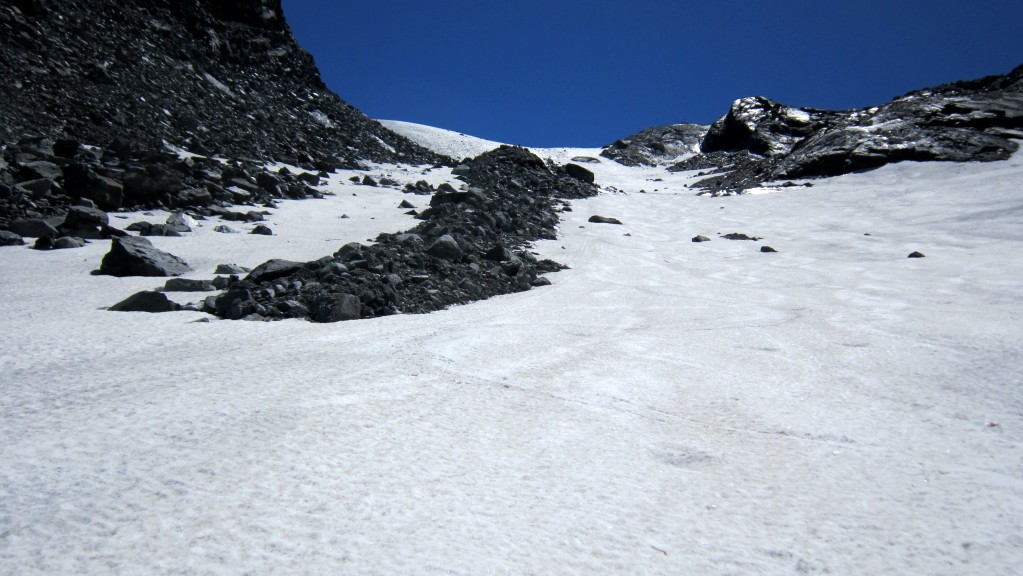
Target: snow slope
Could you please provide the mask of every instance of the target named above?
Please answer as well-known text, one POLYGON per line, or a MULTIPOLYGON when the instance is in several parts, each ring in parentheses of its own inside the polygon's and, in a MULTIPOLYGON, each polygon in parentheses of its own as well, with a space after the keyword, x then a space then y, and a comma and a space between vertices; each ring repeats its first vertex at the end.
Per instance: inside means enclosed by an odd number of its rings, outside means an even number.
POLYGON ((419 145, 440 154, 445 155, 457 160, 474 157, 501 146, 501 143, 483 139, 457 132, 414 123, 392 120, 378 120, 384 127, 405 137, 419 145))
MULTIPOLYGON (((608 193, 572 204, 557 241, 540 243, 536 252, 571 265, 546 287, 432 314, 320 325, 297 321, 196 323, 203 313, 112 313, 101 309, 158 280, 89 276, 107 249, 103 241, 78 250, 35 253, 23 248, 0 248, 0 382, 0 574, 238 574, 243 573, 338 574, 1016 574, 1023 554, 1023 205, 1023 154, 990 164, 900 164, 773 193, 725 198, 696 197, 685 187, 691 176, 609 163, 589 164, 608 193), (723 240, 715 234, 737 231, 765 237, 761 243, 723 240), (618 217, 624 226, 589 224, 591 214, 618 217), (780 253, 760 254, 763 243, 780 253), (713 241, 689 242, 698 233, 713 241)), ((154 238, 155 244, 189 259, 203 278, 221 261, 252 265, 271 257, 311 258, 405 225, 396 190, 346 186, 340 174, 328 199, 284 203, 269 219, 276 237, 224 236, 201 230, 189 238, 154 238)), ((422 176, 419 167, 376 167, 412 181, 422 176)), ((596 156, 596 150, 544 150, 550 157, 596 156)))

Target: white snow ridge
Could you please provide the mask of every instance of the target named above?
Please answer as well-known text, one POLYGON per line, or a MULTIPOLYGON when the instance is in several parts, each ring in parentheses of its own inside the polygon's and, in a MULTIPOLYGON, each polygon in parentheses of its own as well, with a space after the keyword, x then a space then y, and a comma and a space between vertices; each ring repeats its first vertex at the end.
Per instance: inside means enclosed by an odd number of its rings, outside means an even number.
MULTIPOLYGON (((1023 154, 1006 161, 990 163, 903 163, 765 194, 717 198, 693 195, 694 174, 600 163, 587 164, 607 193, 571 203, 556 240, 539 243, 535 252, 571 266, 545 287, 433 313, 337 323, 210 321, 205 313, 115 313, 103 309, 133 293, 163 284, 159 279, 91 276, 110 243, 98 240, 81 249, 34 252, 25 247, 0 247, 0 574, 1018 574, 1023 554, 1023 154), (617 217, 622 226, 588 223, 592 214, 617 217), (732 231, 763 237, 760 242, 723 240, 732 231)), ((219 262, 253 266, 270 258, 314 259, 383 231, 410 229, 415 221, 395 206, 406 196, 394 188, 356 187, 338 172, 324 200, 285 201, 267 219, 274 236, 216 234, 207 220, 185 238, 152 237, 153 244, 190 262, 194 278, 210 278, 219 262)), ((374 166, 398 182, 445 181, 450 171, 402 166, 374 166)), ((476 154, 479 141, 446 138, 432 144, 455 158, 476 154)), ((563 149, 555 157, 596 156, 600 151, 563 149)))

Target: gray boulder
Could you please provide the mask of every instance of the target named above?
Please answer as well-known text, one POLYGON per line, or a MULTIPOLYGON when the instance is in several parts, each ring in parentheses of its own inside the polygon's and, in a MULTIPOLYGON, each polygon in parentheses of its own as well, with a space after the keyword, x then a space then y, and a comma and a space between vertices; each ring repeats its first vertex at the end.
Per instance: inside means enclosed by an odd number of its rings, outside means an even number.
POLYGON ((219 264, 216 269, 214 273, 217 274, 241 274, 249 272, 251 270, 249 268, 243 267, 236 264, 219 264))
POLYGON ((109 219, 106 213, 99 209, 83 206, 71 206, 61 227, 74 230, 77 229, 93 229, 108 225, 109 219))
POLYGON ((351 294, 332 294, 326 296, 317 303, 313 315, 313 320, 317 322, 327 323, 358 319, 361 315, 361 302, 359 298, 351 294))
POLYGON ((112 239, 111 249, 104 257, 98 273, 113 276, 177 276, 192 270, 185 261, 173 255, 155 248, 149 240, 139 237, 127 236, 112 239))
POLYGON ((176 212, 167 217, 166 226, 170 229, 180 233, 192 232, 192 227, 195 223, 194 219, 183 212, 176 212))
POLYGON ((272 259, 261 264, 251 271, 245 279, 257 284, 264 281, 269 281, 289 275, 298 270, 302 269, 305 265, 304 263, 291 261, 280 259, 272 259))
POLYGON ((25 181, 18 183, 15 188, 24 195, 39 199, 47 197, 53 189, 57 187, 56 183, 51 179, 43 178, 25 181))
POLYGON ((211 193, 206 188, 189 188, 181 191, 176 197, 178 206, 204 206, 210 203, 213 199, 211 193))
POLYGON ((0 230, 0 246, 16 246, 23 245, 26 243, 21 236, 13 232, 5 230, 0 230))
POLYGON ((592 215, 588 220, 588 222, 593 223, 598 223, 611 224, 622 225, 623 223, 619 220, 617 218, 600 216, 601 215, 592 215))
POLYGON ((20 170, 27 179, 48 179, 52 181, 62 177, 63 176, 62 169, 57 165, 51 162, 45 161, 32 161, 20 165, 20 170))
POLYGON ((564 166, 565 172, 572 177, 583 182, 591 184, 594 183, 595 179, 593 172, 576 164, 569 163, 564 166))
POLYGON ((160 292, 150 291, 143 291, 137 293, 118 303, 111 306, 108 310, 112 311, 131 312, 144 312, 155 313, 175 311, 180 310, 180 305, 168 299, 166 295, 160 292))
POLYGON ((239 287, 235 287, 230 289, 224 294, 220 296, 212 296, 207 299, 205 307, 208 311, 224 317, 228 319, 235 320, 243 318, 254 311, 256 304, 252 297, 251 292, 246 289, 239 287))
POLYGON ((58 238, 52 242, 52 249, 71 249, 80 248, 85 246, 85 240, 79 237, 67 236, 63 236, 58 238))
POLYGON ((56 237, 58 233, 57 229, 45 220, 41 219, 23 219, 15 221, 10 224, 11 231, 22 236, 35 238, 46 237, 56 237))
POLYGON ((463 254, 461 249, 452 236, 446 234, 441 236, 434 241, 427 247, 426 252, 431 255, 442 259, 456 261, 461 259, 463 254))
POLYGON ((212 281, 199 279, 172 278, 167 280, 163 289, 166 292, 208 292, 216 290, 212 281))

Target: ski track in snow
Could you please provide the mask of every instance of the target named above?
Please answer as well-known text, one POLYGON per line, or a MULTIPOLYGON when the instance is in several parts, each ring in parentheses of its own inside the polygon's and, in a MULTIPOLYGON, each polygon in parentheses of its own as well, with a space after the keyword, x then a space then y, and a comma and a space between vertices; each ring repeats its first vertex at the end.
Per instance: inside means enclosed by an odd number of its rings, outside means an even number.
MULTIPOLYGON (((536 252, 572 266, 550 277, 554 285, 435 313, 322 325, 297 321, 196 323, 203 313, 112 313, 101 309, 163 280, 90 276, 110 243, 97 241, 82 249, 36 253, 24 248, 0 248, 0 383, 0 574, 162 573, 525 574, 1016 574, 1023 554, 1023 322, 1022 154, 1009 161, 989 164, 900 164, 775 193, 725 198, 696 197, 684 186, 692 176, 602 162, 591 166, 601 185, 621 191, 571 203, 557 240, 538 243, 536 252), (764 236, 759 243, 719 239, 730 231, 764 236), (591 214, 618 217, 624 226, 586 223, 591 214), (928 258, 906 259, 916 249, 928 258)), ((344 172, 331 182, 335 197, 283 203, 268 219, 275 237, 215 234, 210 220, 188 238, 152 238, 157 246, 183 257, 205 278, 219 262, 254 266, 269 258, 314 259, 345 244, 415 225, 396 205, 405 197, 420 207, 428 200, 390 189, 351 186, 344 172)), ((400 181, 445 181, 450 171, 374 166, 400 181)), ((598 150, 548 149, 537 153, 561 161, 598 150)), ((183 303, 203 295, 175 294, 183 303)))

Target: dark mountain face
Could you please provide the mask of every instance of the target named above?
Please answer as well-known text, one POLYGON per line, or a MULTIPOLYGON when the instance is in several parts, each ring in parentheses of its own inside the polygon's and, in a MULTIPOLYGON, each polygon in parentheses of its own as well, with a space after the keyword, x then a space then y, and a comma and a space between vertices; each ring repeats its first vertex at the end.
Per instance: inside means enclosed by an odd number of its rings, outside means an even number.
POLYGON ((0 59, 5 76, 0 86, 0 142, 14 143, 27 137, 66 138, 114 150, 162 150, 165 143, 202 154, 327 163, 355 168, 360 160, 419 163, 440 161, 436 155, 387 130, 338 98, 323 84, 311 56, 296 44, 277 0, 22 0, 0 4, 0 59))

